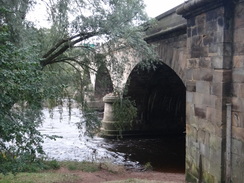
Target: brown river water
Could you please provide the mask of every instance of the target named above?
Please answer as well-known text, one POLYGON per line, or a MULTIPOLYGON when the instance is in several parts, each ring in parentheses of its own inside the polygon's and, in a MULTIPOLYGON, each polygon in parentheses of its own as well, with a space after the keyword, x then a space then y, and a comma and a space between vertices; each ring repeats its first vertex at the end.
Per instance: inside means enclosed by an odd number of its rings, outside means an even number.
POLYGON ((51 135, 58 135, 63 137, 55 140, 44 139, 43 147, 49 159, 54 159, 60 161, 70 160, 75 161, 103 161, 123 165, 129 169, 142 170, 146 164, 150 163, 155 171, 165 172, 184 173, 185 167, 185 136, 172 136, 151 138, 151 137, 130 138, 116 139, 106 139, 99 137, 90 138, 84 134, 85 130, 85 126, 82 130, 78 130, 76 124, 82 117, 81 112, 77 109, 73 109, 70 120, 67 108, 62 108, 62 118, 60 118, 60 109, 55 108, 53 112, 53 117, 51 118, 47 109, 43 109, 44 117, 43 125, 40 128, 41 133, 51 135))

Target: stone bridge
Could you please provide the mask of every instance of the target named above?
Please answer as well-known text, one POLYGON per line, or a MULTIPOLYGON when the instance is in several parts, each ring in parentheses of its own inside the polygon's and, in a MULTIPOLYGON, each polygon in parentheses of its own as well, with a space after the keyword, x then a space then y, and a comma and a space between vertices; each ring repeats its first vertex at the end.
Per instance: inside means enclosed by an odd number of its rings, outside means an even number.
MULTIPOLYGON (((126 96, 130 96, 135 102, 138 110, 137 123, 132 131, 123 132, 126 134, 167 134, 182 135, 185 131, 186 139, 186 182, 227 183, 243 183, 244 179, 244 0, 190 0, 157 17, 157 24, 154 28, 147 31, 146 42, 154 45, 160 61, 155 69, 147 70, 141 70, 138 61, 129 66, 121 79, 117 84, 122 88, 127 88, 126 96)), ((108 96, 103 98, 105 103, 105 112, 103 120, 103 131, 109 135, 113 134, 115 130, 111 124, 113 116, 111 117, 113 96, 108 96)), ((117 80, 110 74, 109 80, 115 85, 117 80)), ((102 94, 106 94, 105 90, 102 94)))

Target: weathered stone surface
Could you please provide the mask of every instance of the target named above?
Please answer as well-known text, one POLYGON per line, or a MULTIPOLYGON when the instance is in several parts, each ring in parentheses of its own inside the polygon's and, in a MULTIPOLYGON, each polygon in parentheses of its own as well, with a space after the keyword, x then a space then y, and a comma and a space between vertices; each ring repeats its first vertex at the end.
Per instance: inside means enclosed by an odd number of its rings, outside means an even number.
POLYGON ((230 96, 231 90, 232 86, 231 88, 231 83, 212 83, 211 88, 210 94, 211 93, 213 95, 221 97, 224 96, 230 96))
POLYGON ((224 68, 223 57, 224 56, 213 56, 211 57, 212 67, 214 69, 223 69, 224 68))
MULTIPOLYGON (((160 40, 155 40, 156 50, 158 54, 158 59, 173 69, 183 81, 186 87, 186 177, 189 182, 209 182, 220 183, 223 179, 222 169, 224 168, 224 142, 222 138, 225 136, 226 114, 226 103, 232 103, 232 123, 233 143, 232 154, 234 154, 233 162, 233 179, 235 183, 240 183, 244 180, 242 169, 243 171, 244 133, 244 38, 244 0, 236 1, 234 25, 233 30, 230 23, 233 17, 228 12, 231 8, 222 6, 234 1, 232 0, 225 1, 205 0, 189 0, 186 4, 197 7, 197 11, 193 8, 194 13, 185 11, 187 19, 187 26, 185 31, 182 35, 171 33, 157 38, 160 40)), ((161 26, 157 28, 163 29, 161 26)))
POLYGON ((234 69, 232 72, 232 76, 234 84, 235 83, 244 83, 244 73, 242 68, 238 68, 240 69, 234 69))
POLYGON ((186 94, 186 102, 189 103, 193 103, 193 99, 194 95, 193 92, 191 92, 187 91, 186 94))
POLYGON ((186 90, 190 92, 195 92, 196 90, 196 85, 195 81, 187 81, 186 84, 186 90))
POLYGON ((232 98, 232 111, 239 112, 243 112, 244 110, 244 99, 243 98, 233 97, 232 98))
POLYGON ((234 138, 232 138, 232 144, 231 151, 232 149, 232 154, 236 154, 238 156, 242 155, 244 151, 244 142, 241 141, 234 138))
POLYGON ((232 132, 233 138, 234 138, 243 142, 244 142, 244 128, 237 127, 233 126, 232 128, 232 132))
POLYGON ((244 7, 243 3, 238 3, 240 4, 237 4, 235 12, 235 29, 237 29, 241 27, 244 27, 244 7))
POLYGON ((244 112, 232 112, 232 125, 236 127, 244 128, 244 112))
POLYGON ((216 118, 216 110, 213 108, 207 107, 206 114, 206 119, 212 122, 214 122, 216 118))
POLYGON ((203 81, 197 81, 196 84, 196 92, 207 94, 210 94, 210 82, 205 81, 201 80, 203 81))
POLYGON ((240 55, 244 55, 244 43, 242 42, 237 43, 239 42, 235 43, 234 46, 235 56, 236 54, 240 55))
POLYGON ((219 15, 218 15, 217 11, 208 11, 210 12, 206 12, 206 21, 209 22, 215 22, 219 15))
POLYGON ((244 176, 243 172, 244 168, 244 159, 243 155, 239 155, 233 154, 232 157, 232 171, 231 178, 233 183, 242 183, 243 181, 244 176))
POLYGON ((217 69, 218 70, 214 70, 213 73, 213 82, 231 82, 232 78, 232 72, 231 70, 227 70, 217 69))
POLYGON ((199 63, 198 59, 192 58, 194 59, 187 59, 187 68, 198 68, 199 67, 199 63))
POLYGON ((206 81, 211 82, 213 79, 213 70, 211 69, 202 68, 200 69, 199 70, 200 78, 202 81, 206 81))
POLYGON ((195 110, 194 108, 195 112, 195 116, 197 116, 197 117, 205 119, 206 117, 206 108, 204 107, 199 106, 195 106, 195 110))
POLYGON ((242 68, 243 70, 244 66, 244 55, 235 55, 233 58, 233 68, 242 68))
POLYGON ((199 67, 202 68, 211 68, 211 58, 209 57, 201 57, 199 60, 199 67))

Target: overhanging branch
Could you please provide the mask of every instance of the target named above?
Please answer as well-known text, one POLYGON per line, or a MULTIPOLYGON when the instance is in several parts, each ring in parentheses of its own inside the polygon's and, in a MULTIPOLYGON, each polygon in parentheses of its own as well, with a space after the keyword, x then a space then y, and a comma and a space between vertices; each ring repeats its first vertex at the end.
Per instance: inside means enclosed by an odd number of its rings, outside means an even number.
POLYGON ((52 64, 57 62, 59 62, 55 59, 62 54, 67 50, 70 48, 74 47, 74 45, 80 42, 90 38, 98 34, 97 32, 89 32, 87 33, 81 33, 66 39, 63 39, 61 40, 55 45, 42 57, 41 64, 43 67, 49 64, 52 64))

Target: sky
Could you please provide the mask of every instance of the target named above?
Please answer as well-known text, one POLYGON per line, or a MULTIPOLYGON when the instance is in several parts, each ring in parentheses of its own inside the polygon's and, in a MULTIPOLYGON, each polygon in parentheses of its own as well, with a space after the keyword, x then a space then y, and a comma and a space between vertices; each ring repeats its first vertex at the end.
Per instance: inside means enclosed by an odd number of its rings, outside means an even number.
MULTIPOLYGON (((169 10, 186 1, 187 0, 144 0, 144 2, 146 6, 146 11, 149 17, 153 18, 169 10)), ((41 25, 40 27, 48 27, 48 25, 47 21, 45 21, 47 18, 47 16, 45 12, 46 11, 44 6, 40 5, 42 4, 42 1, 39 1, 38 6, 38 8, 33 11, 36 13, 31 12, 27 17, 28 20, 33 21, 34 21, 36 25, 41 25)), ((38 27, 40 26, 36 26, 38 27)))
POLYGON ((144 2, 146 5, 146 11, 149 16, 149 17, 153 18, 173 8, 179 5, 180 4, 184 3, 187 0, 144 0, 144 2))

